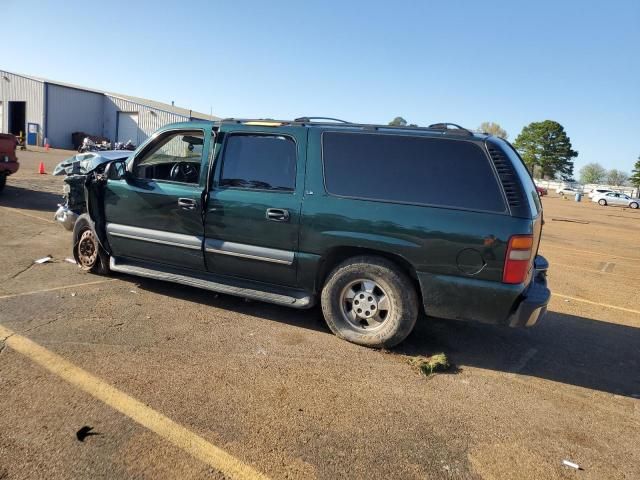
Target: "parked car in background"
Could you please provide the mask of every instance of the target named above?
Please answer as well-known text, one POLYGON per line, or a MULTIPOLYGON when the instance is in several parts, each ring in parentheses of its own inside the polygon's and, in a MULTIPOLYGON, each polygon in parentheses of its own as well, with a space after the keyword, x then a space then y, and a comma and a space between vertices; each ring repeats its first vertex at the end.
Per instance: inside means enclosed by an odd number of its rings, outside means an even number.
POLYGON ((580 191, 574 187, 564 186, 557 189, 556 192, 562 196, 567 195, 574 195, 580 191))
POLYGON ((611 192, 613 192, 611 189, 607 188, 598 187, 589 192, 588 197, 592 199, 595 196, 597 196, 611 192))
POLYGON ((544 196, 548 194, 548 192, 546 188, 538 186, 536 186, 536 190, 540 196, 544 196))
POLYGON ((19 168, 18 160, 16 154, 17 140, 15 136, 10 134, 0 134, 0 192, 5 188, 7 177, 17 172, 19 168))
POLYGON ((597 203, 602 206, 625 206, 630 208, 635 209, 639 208, 640 204, 640 199, 631 197, 627 195, 622 193, 612 192, 601 194, 592 198, 592 201, 597 203))
POLYGON ((391 348, 412 332, 421 307, 432 316, 514 326, 531 326, 544 316, 550 295, 546 280, 547 261, 537 253, 542 231, 542 207, 531 176, 515 149, 502 139, 443 124, 420 128, 326 122, 303 118, 291 121, 255 120, 194 121, 165 126, 140 146, 126 162, 108 162, 103 173, 89 172, 86 184, 87 212, 76 221, 71 248, 80 268, 102 273, 113 271, 168 281, 296 308, 309 308, 319 301, 328 327, 339 337, 365 346, 391 348), (451 184, 461 188, 453 195, 451 184))

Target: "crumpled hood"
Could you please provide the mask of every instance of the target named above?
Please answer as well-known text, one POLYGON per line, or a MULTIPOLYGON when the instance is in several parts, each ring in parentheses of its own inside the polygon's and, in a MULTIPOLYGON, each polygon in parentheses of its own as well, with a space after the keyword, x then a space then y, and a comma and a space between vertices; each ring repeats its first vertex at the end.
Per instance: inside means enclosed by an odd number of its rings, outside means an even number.
POLYGON ((53 175, 84 175, 92 171, 103 164, 111 161, 125 159, 130 156, 133 152, 128 150, 111 150, 113 151, 91 152, 78 154, 62 161, 54 168, 53 175))

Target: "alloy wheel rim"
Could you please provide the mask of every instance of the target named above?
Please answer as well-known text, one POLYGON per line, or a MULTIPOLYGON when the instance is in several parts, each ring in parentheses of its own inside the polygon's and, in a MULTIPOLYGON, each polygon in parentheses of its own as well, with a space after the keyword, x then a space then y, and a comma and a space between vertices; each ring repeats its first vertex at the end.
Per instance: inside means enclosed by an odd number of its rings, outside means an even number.
POLYGON ((380 328, 390 318, 392 311, 392 306, 388 295, 384 289, 376 282, 369 279, 359 279, 349 283, 342 291, 340 297, 340 306, 344 319, 351 325, 357 329, 371 331, 380 328))

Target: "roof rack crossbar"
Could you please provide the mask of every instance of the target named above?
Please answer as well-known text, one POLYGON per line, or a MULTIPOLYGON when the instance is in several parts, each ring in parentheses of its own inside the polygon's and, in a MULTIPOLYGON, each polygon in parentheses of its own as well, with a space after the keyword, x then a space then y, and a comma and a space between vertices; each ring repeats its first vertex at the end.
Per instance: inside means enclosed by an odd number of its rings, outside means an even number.
POLYGON ((323 117, 315 116, 317 117, 308 116, 304 116, 306 117, 301 117, 294 119, 295 122, 308 123, 313 122, 317 120, 320 120, 336 122, 347 124, 351 124, 352 122, 347 121, 340 119, 329 117, 323 117))

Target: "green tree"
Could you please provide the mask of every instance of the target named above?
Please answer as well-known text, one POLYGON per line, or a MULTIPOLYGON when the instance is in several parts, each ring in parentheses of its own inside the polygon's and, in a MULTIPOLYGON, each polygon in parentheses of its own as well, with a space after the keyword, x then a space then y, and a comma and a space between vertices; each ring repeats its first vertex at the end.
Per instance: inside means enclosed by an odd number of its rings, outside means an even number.
POLYGON ((597 184, 602 182, 606 179, 607 173, 606 169, 598 163, 589 163, 580 169, 580 181, 584 184, 597 184))
POLYGON ((547 120, 540 122, 534 122, 524 127, 514 142, 514 146, 520 153, 529 169, 532 173, 537 165, 543 177, 559 177, 564 180, 571 179, 573 172, 573 158, 578 157, 578 152, 573 150, 570 140, 562 125, 552 120, 547 120))
POLYGON ((507 139, 508 135, 506 131, 497 123, 493 122, 482 122, 477 130, 480 133, 485 133, 505 139, 507 139))
POLYGON ((399 116, 393 119, 388 125, 393 126, 398 126, 403 127, 407 126, 412 127, 417 127, 418 125, 413 123, 409 124, 408 123, 403 117, 399 116))
POLYGON ((397 116, 390 122, 389 123, 390 126, 407 126, 408 123, 407 122, 403 117, 399 116, 397 116))
POLYGON ((627 173, 616 169, 610 169, 607 174, 607 180, 608 184, 618 186, 622 185, 626 182, 629 177, 627 173))
POLYGON ((639 156, 637 161, 634 166, 634 168, 631 173, 631 175, 629 179, 629 182, 640 189, 640 156, 639 156))

